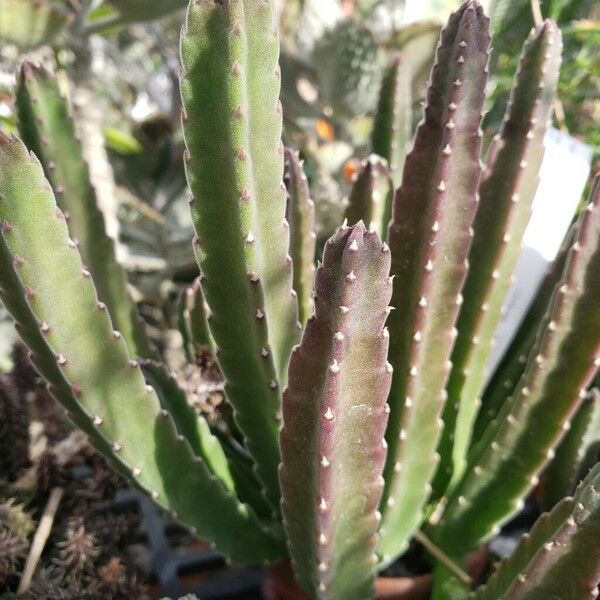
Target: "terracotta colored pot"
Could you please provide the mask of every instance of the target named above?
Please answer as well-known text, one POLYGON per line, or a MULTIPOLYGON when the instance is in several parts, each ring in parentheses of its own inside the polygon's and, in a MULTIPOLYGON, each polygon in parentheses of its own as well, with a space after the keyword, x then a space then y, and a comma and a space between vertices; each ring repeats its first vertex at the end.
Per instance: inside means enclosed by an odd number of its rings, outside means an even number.
MULTIPOLYGON (((375 585, 376 591, 375 600, 429 600, 432 586, 432 575, 420 575, 411 577, 377 577, 375 585)), ((312 600, 298 585, 295 581, 289 562, 286 561, 267 568, 267 579, 263 591, 266 600, 312 600)), ((477 580, 487 565, 488 557, 488 549, 485 545, 466 559, 467 569, 470 575, 477 580)))
MULTIPOLYGON (((430 574, 421 576, 393 578, 379 577, 376 582, 376 600, 428 600, 432 583, 430 574)), ((264 593, 266 600, 312 600, 295 582, 289 563, 285 561, 267 569, 267 580, 264 587, 264 593)))

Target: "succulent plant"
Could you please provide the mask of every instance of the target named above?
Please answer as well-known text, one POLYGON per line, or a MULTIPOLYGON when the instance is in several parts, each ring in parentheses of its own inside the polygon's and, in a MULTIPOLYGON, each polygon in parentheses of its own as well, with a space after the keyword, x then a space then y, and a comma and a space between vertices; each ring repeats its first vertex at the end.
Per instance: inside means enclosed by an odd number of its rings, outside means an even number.
MULTIPOLYGON (((181 83, 186 169, 200 278, 179 303, 188 359, 208 345, 218 360, 233 416, 225 433, 194 413, 182 388, 149 347, 102 227, 64 101, 49 75, 25 65, 19 95, 22 134, 37 157, 17 138, 0 133, 0 280, 2 297, 51 392, 114 468, 163 508, 234 561, 275 563, 289 557, 301 586, 312 598, 353 600, 373 597, 375 574, 402 554, 414 536, 434 551, 434 598, 445 598, 449 589, 469 590, 456 580, 457 565, 516 513, 552 457, 600 364, 600 181, 596 181, 543 306, 520 373, 479 431, 473 434, 484 383, 484 369, 531 208, 560 61, 560 31, 548 20, 535 29, 527 42, 503 126, 481 167, 481 124, 490 40, 488 22, 479 3, 468 0, 453 14, 441 35, 422 120, 406 158, 399 188, 385 210, 376 207, 377 177, 389 178, 382 159, 368 159, 356 181, 346 223, 328 240, 313 282, 314 216, 300 162, 281 142, 279 42, 270 0, 191 0, 181 38, 181 83), (386 244, 380 237, 391 209, 386 244), (65 219, 70 201, 79 212, 65 219)), ((586 541, 600 534, 596 467, 578 490, 573 501, 564 501, 534 527, 530 537, 476 598, 537 598, 542 591, 563 598, 585 598, 600 581, 600 548, 586 541), (555 573, 571 574, 578 560, 586 562, 581 578, 566 592, 555 573)))
POLYGON ((600 460, 600 391, 594 387, 588 394, 572 420, 570 429, 556 449, 556 456, 544 473, 542 488, 543 492, 542 503, 543 507, 549 510, 564 497, 572 494, 577 486, 600 460))
POLYGON ((479 439, 490 422, 496 418, 505 400, 515 388, 525 369, 527 358, 535 341, 536 333, 540 326, 553 292, 559 283, 563 272, 576 228, 572 227, 565 239, 561 248, 555 259, 548 269, 526 314, 518 328, 504 357, 486 388, 482 397, 482 405, 477 416, 473 434, 473 439, 479 439))
POLYGON ((339 113, 350 116, 363 113, 369 110, 377 99, 377 90, 381 76, 381 64, 378 46, 372 33, 362 24, 349 17, 339 22, 321 36, 314 48, 312 59, 316 69, 323 96, 323 101, 329 104, 339 113))
POLYGON ((440 417, 447 395, 445 385, 452 365, 449 360, 455 337, 454 328, 461 303, 461 290, 467 270, 466 260, 471 241, 471 229, 477 206, 477 187, 480 175, 480 122, 484 99, 489 43, 488 22, 480 6, 468 2, 452 16, 441 35, 422 122, 417 130, 411 151, 406 159, 402 183, 396 194, 388 238, 393 257, 392 272, 397 281, 388 325, 390 330, 390 357, 395 373, 390 394, 390 424, 386 433, 388 452, 385 476, 383 533, 380 546, 385 562, 406 549, 411 533, 422 519, 422 510, 431 492, 430 484, 439 460, 436 451, 443 423, 440 417))
POLYGON ((441 447, 442 461, 436 486, 443 487, 446 470, 454 482, 463 475, 470 433, 480 402, 478 396, 484 384, 486 362, 493 336, 520 252, 522 238, 531 213, 531 206, 538 181, 538 174, 544 151, 544 137, 551 114, 560 63, 560 34, 553 24, 546 23, 528 39, 520 64, 515 85, 501 130, 488 150, 487 164, 479 186, 479 206, 473 225, 473 240, 468 258, 469 270, 463 288, 464 301, 457 324, 458 334, 451 357, 453 365, 447 386, 448 394, 444 415, 445 429, 441 447))
POLYGON ((322 263, 315 276, 315 312, 308 320, 301 343, 294 351, 290 363, 289 383, 284 395, 281 440, 282 463, 280 473, 283 518, 293 565, 301 584, 311 595, 338 598, 369 597, 372 593, 379 514, 377 510, 383 486, 382 474, 385 458, 386 401, 390 388, 392 368, 387 361, 389 335, 384 326, 393 283, 389 276, 390 250, 383 246, 376 233, 368 233, 361 221, 351 228, 344 226, 327 242, 322 263))
POLYGON ((314 203, 310 197, 310 190, 298 153, 286 147, 284 162, 284 180, 287 195, 286 212, 286 219, 290 227, 290 238, 289 253, 292 259, 293 271, 293 288, 298 296, 298 306, 300 323, 304 324, 313 310, 312 285, 315 269, 314 261, 316 249, 315 212, 314 203))
POLYGON ((479 589, 472 597, 476 600, 517 599, 530 600, 545 598, 584 598, 596 597, 600 575, 600 566, 596 557, 586 551, 597 543, 597 530, 600 517, 600 465, 596 465, 577 489, 573 497, 564 498, 548 513, 542 515, 529 533, 525 535, 514 552, 497 570, 486 585, 479 589))
POLYGON ((59 555, 57 563, 62 567, 69 570, 73 574, 80 574, 93 568, 93 562, 99 553, 94 536, 88 532, 80 518, 76 518, 71 521, 66 531, 65 539, 58 543, 59 555))
POLYGON ((55 191, 59 207, 68 221, 72 243, 76 245, 86 266, 93 277, 100 301, 106 303, 116 328, 122 333, 132 354, 150 357, 152 352, 135 307, 128 292, 124 273, 116 261, 113 240, 106 234, 104 219, 91 183, 87 164, 83 157, 82 147, 69 112, 69 105, 62 95, 57 81, 45 71, 25 62, 19 75, 16 96, 16 103, 20 131, 24 141, 36 154, 43 166, 47 177, 55 191))
POLYGON ((387 160, 395 188, 399 186, 402 180, 402 173, 410 139, 412 123, 411 71, 404 57, 400 54, 396 54, 392 58, 391 62, 383 77, 372 135, 372 149, 374 153, 387 160))
POLYGON ((198 353, 205 349, 211 349, 214 344, 208 325, 210 313, 203 296, 200 279, 196 279, 191 286, 184 289, 180 296, 178 303, 178 328, 182 335, 183 339, 183 346, 189 363, 195 363, 198 353))
POLYGON ((394 188, 387 162, 375 153, 364 160, 359 170, 356 174, 349 196, 344 216, 347 222, 352 225, 361 221, 370 229, 377 232, 383 240, 387 237, 387 226, 390 221, 394 188))

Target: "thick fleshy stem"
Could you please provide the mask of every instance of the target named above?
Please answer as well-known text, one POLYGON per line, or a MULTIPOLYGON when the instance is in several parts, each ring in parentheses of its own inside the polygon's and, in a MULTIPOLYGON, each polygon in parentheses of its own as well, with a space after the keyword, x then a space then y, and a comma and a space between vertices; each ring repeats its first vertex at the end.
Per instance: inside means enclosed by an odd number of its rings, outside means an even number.
POLYGON ((306 176, 297 152, 289 148, 285 148, 284 155, 284 181, 287 192, 286 217, 290 230, 290 237, 289 254, 292 260, 293 272, 293 288, 298 297, 299 317, 300 322, 304 324, 313 310, 312 292, 315 267, 316 234, 315 229, 315 205, 311 198, 306 176))
POLYGON ((476 591, 472 600, 545 600, 549 598, 584 600, 595 598, 600 584, 600 545, 598 541, 600 534, 600 465, 596 465, 577 489, 573 497, 565 498, 554 507, 551 512, 543 514, 534 525, 529 533, 525 534, 513 554, 502 563, 486 585, 476 591))
POLYGON ((486 389, 482 399, 482 404, 475 425, 472 438, 473 444, 478 442, 490 422, 496 418, 506 400, 511 396, 525 369, 528 355, 535 342, 536 333, 544 317, 554 290, 561 278, 566 264, 569 250, 575 239, 576 227, 572 226, 567 235, 557 256, 549 268, 530 306, 504 356, 486 389))
POLYGON ((580 217, 576 239, 570 250, 563 276, 553 295, 549 308, 539 329, 523 375, 512 397, 505 404, 495 421, 490 423, 479 442, 472 448, 466 473, 455 489, 438 524, 432 528, 432 535, 441 546, 452 554, 462 554, 491 535, 522 506, 522 499, 536 484, 543 468, 554 456, 554 450, 569 427, 574 414, 586 394, 586 388, 600 365, 600 177, 593 184, 590 202, 580 217))
POLYGON ((386 563, 402 552, 423 517, 422 509, 431 491, 430 482, 438 462, 436 451, 442 426, 440 416, 446 398, 445 385, 451 366, 449 359, 456 333, 454 326, 462 300, 461 291, 467 269, 466 260, 471 241, 471 227, 477 204, 477 188, 480 176, 481 121, 489 51, 489 22, 478 2, 467 1, 452 15, 442 34, 433 71, 423 120, 417 131, 413 147, 406 160, 402 185, 396 194, 393 217, 388 236, 392 257, 392 273, 396 278, 390 318, 390 361, 395 368, 389 403, 391 411, 386 437, 389 447, 385 473, 386 486, 382 508, 384 515, 380 551, 386 563))
POLYGON ((387 162, 376 154, 372 154, 362 163, 351 188, 345 213, 345 218, 348 224, 352 225, 362 220, 369 229, 378 233, 383 240, 387 234, 387 229, 391 216, 391 211, 394 189, 387 162))
POLYGON ((202 536, 215 542, 222 551, 236 561, 247 562, 256 560, 258 550, 263 560, 280 559, 283 553, 282 540, 260 521, 249 506, 241 503, 211 469, 209 462, 194 453, 188 439, 191 430, 178 431, 169 413, 163 408, 153 387, 146 383, 138 363, 132 360, 122 335, 114 329, 104 303, 98 299, 91 275, 82 263, 80 254, 70 240, 64 216, 56 205, 50 185, 44 176, 42 167, 21 141, 0 132, 0 286, 3 301, 18 323, 18 330, 33 352, 32 359, 49 383, 53 394, 66 408, 70 417, 90 438, 95 447, 135 486, 147 493, 155 502, 202 536), (208 513, 198 499, 210 504, 212 511, 208 513))
POLYGON ((214 342, 208 325, 211 315, 210 310, 206 304, 201 286, 201 278, 197 278, 194 282, 183 290, 179 296, 177 309, 178 327, 183 339, 183 348, 189 362, 193 364, 196 360, 198 352, 205 348, 214 352, 214 342))
POLYGON ((117 262, 113 240, 106 233, 104 216, 99 207, 95 190, 90 181, 89 169, 83 155, 83 150, 71 116, 68 101, 62 95, 56 78, 42 68, 24 62, 18 77, 16 104, 20 131, 25 143, 37 156, 43 165, 45 174, 52 186, 59 206, 64 213, 73 243, 78 249, 86 266, 94 278, 100 299, 106 304, 114 326, 123 336, 132 355, 151 358, 156 355, 144 330, 144 324, 128 291, 125 271, 117 262))
POLYGON ((278 64, 279 42, 272 3, 264 0, 233 0, 221 2, 206 1, 190 3, 181 38, 183 119, 186 173, 192 196, 190 203, 196 235, 194 243, 196 257, 202 273, 202 288, 211 311, 210 329, 217 347, 219 365, 226 380, 226 394, 235 412, 235 418, 274 510, 279 507, 279 488, 277 472, 279 461, 278 439, 281 415, 281 390, 286 385, 289 355, 300 334, 296 294, 292 288, 292 265, 289 256, 289 224, 285 218, 286 190, 282 180, 284 151, 281 138, 280 70, 278 64))
POLYGON ((479 189, 480 201, 473 226, 474 235, 469 257, 469 269, 463 291, 464 300, 456 327, 458 334, 451 359, 453 365, 447 386, 448 398, 444 412, 444 429, 439 449, 441 460, 433 485, 434 497, 440 497, 460 479, 464 470, 474 422, 481 400, 486 374, 486 366, 493 338, 521 251, 521 242, 531 214, 531 207, 539 179, 538 174, 544 152, 544 137, 551 117, 560 64, 562 47, 560 29, 549 20, 531 33, 524 48, 507 112, 500 132, 494 140, 479 189))
POLYGON ((588 394, 572 421, 571 426, 561 443, 556 450, 555 456, 542 477, 542 493, 541 504, 547 509, 551 508, 564 497, 571 495, 576 487, 594 465, 600 461, 600 390, 592 389, 588 394))
POLYGON ((312 598, 337 600, 356 600, 371 597, 377 559, 374 553, 380 516, 377 510, 383 486, 382 473, 386 450, 384 435, 388 412, 386 402, 391 380, 391 367, 386 361, 389 335, 384 326, 392 290, 389 247, 381 243, 376 233, 367 231, 363 222, 352 227, 342 226, 326 244, 323 261, 316 274, 315 289, 315 312, 309 319, 300 345, 295 349, 291 359, 289 385, 284 394, 284 427, 281 434, 282 464, 280 473, 284 522, 292 561, 298 579, 312 598))
POLYGON ((410 140, 412 125, 412 103, 411 72, 402 54, 398 53, 394 55, 383 79, 371 137, 371 146, 374 153, 387 160, 395 190, 401 185, 402 174, 410 140))

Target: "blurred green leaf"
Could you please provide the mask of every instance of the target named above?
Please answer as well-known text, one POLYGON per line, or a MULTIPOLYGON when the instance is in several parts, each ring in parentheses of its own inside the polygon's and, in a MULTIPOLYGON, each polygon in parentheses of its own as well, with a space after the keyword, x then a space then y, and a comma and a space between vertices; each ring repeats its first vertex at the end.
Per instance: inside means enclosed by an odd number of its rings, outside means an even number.
POLYGON ((53 42, 60 33, 64 31, 73 20, 73 16, 59 5, 48 0, 40 2, 39 0, 0 0, 0 42, 13 43, 23 50, 32 49, 53 42))
POLYGON ((129 133, 110 127, 104 127, 103 132, 107 147, 112 150, 121 154, 135 154, 143 152, 143 147, 139 141, 129 133))
POLYGON ((441 29, 441 23, 436 20, 423 20, 414 22, 395 31, 392 37, 386 42, 386 46, 389 50, 401 52, 412 73, 412 79, 413 99, 423 98, 435 56, 435 52, 441 29))

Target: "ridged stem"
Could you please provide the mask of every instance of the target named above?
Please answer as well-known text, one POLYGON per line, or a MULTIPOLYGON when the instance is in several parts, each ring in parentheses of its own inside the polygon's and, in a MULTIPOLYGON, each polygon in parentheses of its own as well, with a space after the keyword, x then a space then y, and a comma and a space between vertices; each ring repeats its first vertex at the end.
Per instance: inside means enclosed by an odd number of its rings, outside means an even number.
POLYGON ((99 207, 95 190, 91 184, 89 171, 67 101, 62 95, 57 80, 42 68, 26 62, 22 67, 18 77, 16 104, 20 131, 24 142, 38 157, 43 165, 45 174, 52 186, 59 206, 65 215, 71 237, 81 253, 84 263, 94 278, 100 299, 106 304, 115 328, 122 333, 133 356, 151 357, 155 356, 136 307, 128 292, 126 274, 117 261, 113 241, 106 233, 104 216, 99 207))
POLYGON ((13 316, 20 322, 24 341, 31 344, 34 362, 48 381, 53 395, 65 406, 71 419, 88 434, 92 443, 132 484, 147 493, 155 502, 202 536, 214 541, 224 553, 241 563, 256 560, 257 550, 263 560, 278 560, 283 553, 281 541, 268 525, 261 522, 249 506, 240 503, 211 469, 209 462, 194 453, 186 437, 189 431, 178 431, 173 420, 163 408, 153 387, 146 383, 138 363, 132 360, 122 335, 114 330, 104 303, 98 299, 90 272, 83 266, 79 252, 70 241, 64 216, 56 205, 52 191, 40 164, 19 139, 0 134, 0 282, 3 300, 13 316), (213 507, 209 514, 198 498, 213 507))
POLYGON ((600 584, 600 546, 597 542, 600 535, 600 465, 596 465, 577 489, 573 497, 564 498, 552 511, 541 516, 532 528, 529 534, 525 534, 513 554, 502 563, 486 585, 475 592, 472 600, 545 600, 549 598, 580 600, 595 598, 600 584))
POLYGON ((472 439, 474 444, 480 439, 488 424, 496 418, 507 398, 511 396, 525 369, 528 355, 535 342, 536 333, 543 319, 554 290, 561 278, 564 270, 569 250, 573 243, 577 228, 573 226, 569 231, 556 258, 550 266, 525 316, 519 326, 504 356, 486 389, 482 399, 482 403, 475 426, 472 439))
POLYGON ((471 227, 477 203, 476 192, 480 175, 481 118, 487 74, 489 43, 489 24, 479 3, 467 1, 450 18, 442 34, 433 71, 423 120, 417 131, 413 147, 406 160, 402 185, 397 193, 388 238, 392 255, 392 271, 395 281, 390 320, 390 361, 394 367, 394 376, 389 400, 391 411, 386 437, 389 449, 385 472, 386 486, 382 508, 384 518, 380 551, 385 563, 403 551, 423 516, 422 509, 431 491, 430 483, 439 458, 435 453, 442 427, 440 416, 446 397, 445 386, 451 365, 449 359, 456 332, 454 326, 462 300, 461 291, 467 268, 466 260, 471 241, 471 227))
POLYGON ((402 174, 410 140, 412 125, 412 102, 411 73, 407 63, 401 53, 393 55, 389 66, 383 77, 371 138, 372 152, 387 160, 395 190, 401 185, 402 174))
POLYGON ((474 235, 469 257, 469 270, 463 290, 464 299, 457 324, 458 334, 451 358, 453 365, 447 386, 448 398, 444 413, 444 430, 439 449, 441 461, 434 483, 434 496, 441 496, 458 481, 464 472, 473 426, 481 400, 486 374, 486 366, 492 345, 493 338, 521 251, 521 244, 531 213, 531 208, 539 180, 538 174, 544 154, 544 138, 551 116, 560 65, 562 45, 560 31, 553 23, 547 21, 531 33, 525 45, 505 118, 500 132, 493 142, 479 189, 480 201, 473 226, 474 235))
POLYGON ((369 229, 378 233, 383 240, 387 235, 387 230, 390 220, 394 189, 387 162, 376 154, 372 154, 364 160, 358 172, 351 188, 345 213, 345 218, 348 224, 352 225, 362 220, 369 229))
POLYGON ((536 484, 543 468, 554 457, 554 450, 567 430, 575 412, 586 394, 586 388, 600 365, 600 179, 595 180, 590 201, 580 218, 576 240, 571 248, 560 284, 555 290, 546 315, 539 329, 523 375, 514 393, 471 451, 466 473, 455 489, 439 522, 432 532, 438 543, 454 554, 465 552, 497 531, 499 527, 522 507, 522 499, 536 484))
POLYGON ((322 264, 317 271, 315 285, 315 313, 309 318, 301 343, 292 354, 289 385, 284 394, 284 427, 281 434, 282 462, 281 470, 282 508, 292 562, 299 581, 312 598, 336 600, 356 600, 372 597, 376 560, 374 553, 380 516, 377 510, 383 486, 382 473, 386 449, 384 434, 387 421, 387 396, 391 379, 391 366, 386 362, 389 335, 384 327, 393 284, 389 278, 390 250, 360 222, 353 227, 343 226, 326 244, 322 264))
POLYGON ((265 493, 276 511, 279 504, 277 468, 279 461, 278 435, 280 426, 281 389, 286 385, 288 358, 300 332, 296 296, 292 288, 292 264, 289 255, 289 225, 285 217, 286 191, 283 182, 283 147, 281 140, 280 70, 278 64, 279 44, 273 7, 268 0, 232 0, 225 2, 203 0, 190 3, 181 39, 182 72, 183 128, 187 151, 185 157, 187 178, 192 193, 191 208, 196 235, 194 243, 196 256, 202 273, 202 288, 211 311, 210 329, 217 347, 219 365, 226 379, 226 393, 235 411, 235 418, 256 463, 257 472, 265 487, 265 493))
POLYGON ((292 259, 293 271, 293 288, 298 297, 299 317, 300 322, 304 324, 313 310, 312 292, 315 267, 316 234, 315 229, 315 206, 310 196, 310 192, 305 173, 297 152, 289 148, 285 148, 284 155, 284 181, 287 192, 286 217, 290 228, 290 240, 289 253, 292 259))

